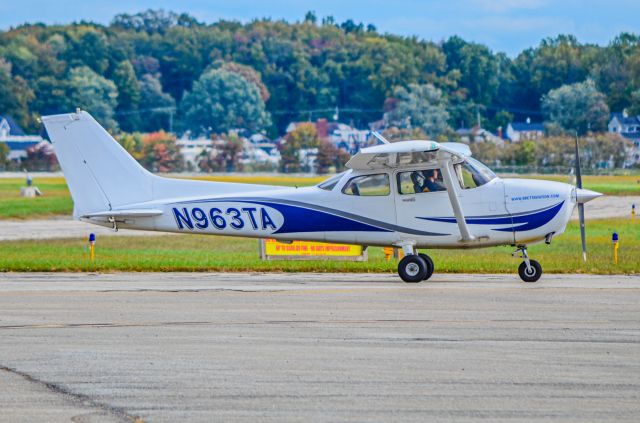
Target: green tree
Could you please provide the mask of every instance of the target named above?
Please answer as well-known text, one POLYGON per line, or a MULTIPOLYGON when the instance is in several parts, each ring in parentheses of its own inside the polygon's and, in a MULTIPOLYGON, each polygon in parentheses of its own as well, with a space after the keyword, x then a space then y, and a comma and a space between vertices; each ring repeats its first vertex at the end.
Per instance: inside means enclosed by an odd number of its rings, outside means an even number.
POLYGON ((421 128, 429 137, 436 138, 450 130, 447 122, 449 115, 446 109, 446 102, 442 95, 442 91, 436 88, 431 84, 409 84, 408 88, 402 87, 396 87, 393 94, 398 101, 395 108, 386 114, 385 119, 391 124, 403 128, 409 128, 414 127, 421 128))
POLYGON ((640 36, 628 33, 622 33, 615 37, 607 47, 599 50, 590 71, 590 75, 594 80, 598 88, 607 95, 607 102, 611 110, 620 111, 632 105, 632 91, 640 89, 640 67, 640 36))
POLYGON ((543 109, 549 121, 557 124, 566 130, 574 130, 581 134, 591 131, 600 131, 605 129, 609 118, 609 110, 603 94, 598 91, 593 81, 589 79, 587 81, 563 86, 557 89, 552 90, 542 98, 543 109))
POLYGON ((236 73, 240 75, 249 82, 253 83, 258 89, 260 93, 261 98, 265 103, 269 100, 270 94, 268 89, 264 83, 260 74, 252 67, 241 64, 234 62, 225 62, 219 67, 222 69, 227 71, 236 73))
POLYGON ((10 150, 8 146, 4 142, 0 142, 0 169, 5 170, 6 166, 8 163, 8 156, 10 152, 10 150))
POLYGON ((628 111, 631 115, 640 115, 640 89, 638 89, 631 94, 631 102, 628 111))
POLYGON ((220 69, 206 72, 193 84, 193 89, 185 95, 180 106, 184 115, 186 126, 197 133, 210 132, 225 133, 232 129, 248 129, 253 131, 261 129, 270 124, 270 118, 265 109, 265 104, 256 85, 249 82, 239 74, 220 69))
POLYGON ((94 26, 89 26, 81 25, 72 29, 69 34, 71 40, 70 47, 65 50, 65 58, 72 66, 77 67, 86 66, 98 74, 103 75, 109 67, 109 41, 102 28, 94 26))
POLYGON ((117 104, 118 91, 115 84, 111 81, 99 75, 88 67, 84 66, 83 67, 73 68, 70 72, 70 95, 74 105, 87 111, 93 115, 95 119, 108 128, 115 129, 119 126, 114 118, 115 108, 117 104))
POLYGON ((315 125, 310 122, 306 122, 300 124, 286 136, 280 146, 281 158, 280 166, 282 171, 288 173, 301 171, 300 158, 300 149, 318 148, 320 143, 315 125))
POLYGON ((507 145, 506 143, 499 155, 499 159, 503 161, 507 164, 522 166, 527 166, 535 164, 536 160, 536 152, 537 150, 535 141, 524 141, 507 145))
POLYGON ((586 62, 587 58, 585 47, 579 44, 576 38, 570 35, 560 35, 555 38, 544 39, 537 48, 524 50, 514 61, 515 85, 513 93, 514 97, 511 103, 519 108, 535 110, 539 109, 541 97, 548 92, 565 84, 570 84, 582 81, 586 78, 588 66, 586 62))
POLYGON ((137 113, 140 101, 140 85, 137 79, 132 65, 129 60, 123 60, 117 66, 113 74, 113 81, 117 87, 118 97, 117 111, 120 113, 119 121, 123 130, 129 131, 135 128, 139 127, 139 121, 140 117, 137 113))
POLYGON ((493 131, 497 131, 498 128, 501 128, 504 134, 509 123, 513 122, 514 116, 510 113, 504 110, 500 110, 495 114, 491 120, 486 126, 493 131))
POLYGON ((140 104, 142 105, 140 129, 143 131, 156 131, 162 129, 169 130, 171 125, 171 120, 176 107, 175 101, 171 95, 162 91, 162 86, 158 77, 150 74, 144 74, 140 81, 140 104))
POLYGON ((69 81, 64 79, 59 79, 52 76, 42 76, 37 79, 34 84, 35 97, 31 105, 32 109, 42 115, 65 113, 73 111, 76 106, 71 95, 71 85, 69 81))
POLYGON ((447 66, 449 70, 456 70, 460 72, 459 86, 467 90, 469 99, 475 102, 485 104, 491 104, 497 93, 499 82, 498 61, 487 47, 483 45, 474 43, 468 43, 459 37, 455 36, 448 39, 442 46, 447 58, 447 66))
POLYGON ((28 128, 33 126, 28 105, 34 99, 34 94, 24 79, 19 76, 12 76, 10 66, 6 65, 2 66, 2 61, 0 57, 0 111, 4 114, 9 114, 17 120, 20 125, 28 128))

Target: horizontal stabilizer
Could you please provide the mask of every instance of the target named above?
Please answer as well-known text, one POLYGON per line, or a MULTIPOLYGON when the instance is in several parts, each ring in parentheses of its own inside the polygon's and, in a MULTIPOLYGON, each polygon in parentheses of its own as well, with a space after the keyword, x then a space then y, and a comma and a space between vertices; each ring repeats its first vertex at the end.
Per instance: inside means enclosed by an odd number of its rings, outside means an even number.
POLYGON ((114 217, 124 218, 129 217, 133 218, 138 217, 149 217, 158 216, 163 214, 162 210, 156 209, 130 209, 126 210, 113 210, 100 212, 96 212, 83 215, 80 217, 87 218, 110 217, 114 217))

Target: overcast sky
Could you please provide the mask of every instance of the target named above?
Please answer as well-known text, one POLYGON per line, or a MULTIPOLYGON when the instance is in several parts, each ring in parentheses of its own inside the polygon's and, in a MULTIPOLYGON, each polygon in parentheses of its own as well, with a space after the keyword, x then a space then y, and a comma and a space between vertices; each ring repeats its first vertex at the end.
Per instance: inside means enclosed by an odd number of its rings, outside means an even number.
POLYGON ((106 24, 118 13, 134 13, 150 8, 161 8, 178 12, 186 12, 205 22, 214 22, 221 18, 239 20, 244 22, 263 17, 293 21, 301 20, 307 10, 314 10, 318 17, 333 15, 339 23, 350 18, 357 22, 372 23, 381 31, 404 35, 415 35, 428 40, 439 41, 455 34, 466 39, 486 44, 495 51, 503 51, 513 56, 525 48, 537 45, 542 38, 563 33, 575 34, 581 41, 604 45, 622 31, 640 33, 640 0, 403 0, 324 0, 320 1, 290 0, 184 0, 180 1, 158 0, 112 0, 108 1, 50 0, 0 0, 0 28, 5 29, 27 22, 68 23, 85 19, 106 24))

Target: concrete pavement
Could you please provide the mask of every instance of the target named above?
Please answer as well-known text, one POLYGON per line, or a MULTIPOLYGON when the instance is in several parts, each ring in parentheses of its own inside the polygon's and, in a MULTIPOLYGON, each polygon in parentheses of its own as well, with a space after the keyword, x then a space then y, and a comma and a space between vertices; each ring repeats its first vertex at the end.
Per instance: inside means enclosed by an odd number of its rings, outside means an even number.
POLYGON ((537 284, 522 284, 515 275, 437 275, 427 284, 402 284, 395 275, 361 274, 188 274, 0 274, 0 422, 46 421, 50 422, 175 421, 286 422, 434 421, 438 422, 611 421, 640 421, 640 276, 545 275, 537 284))

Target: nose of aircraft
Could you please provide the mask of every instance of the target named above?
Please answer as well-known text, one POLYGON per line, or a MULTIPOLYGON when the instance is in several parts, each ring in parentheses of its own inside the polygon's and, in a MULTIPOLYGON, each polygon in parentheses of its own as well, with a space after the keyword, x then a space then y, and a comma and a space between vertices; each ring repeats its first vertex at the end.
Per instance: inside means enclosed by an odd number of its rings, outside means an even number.
POLYGON ((586 189, 578 188, 577 188, 575 192, 576 192, 576 202, 580 204, 583 204, 594 199, 599 197, 603 195, 601 193, 586 189))

